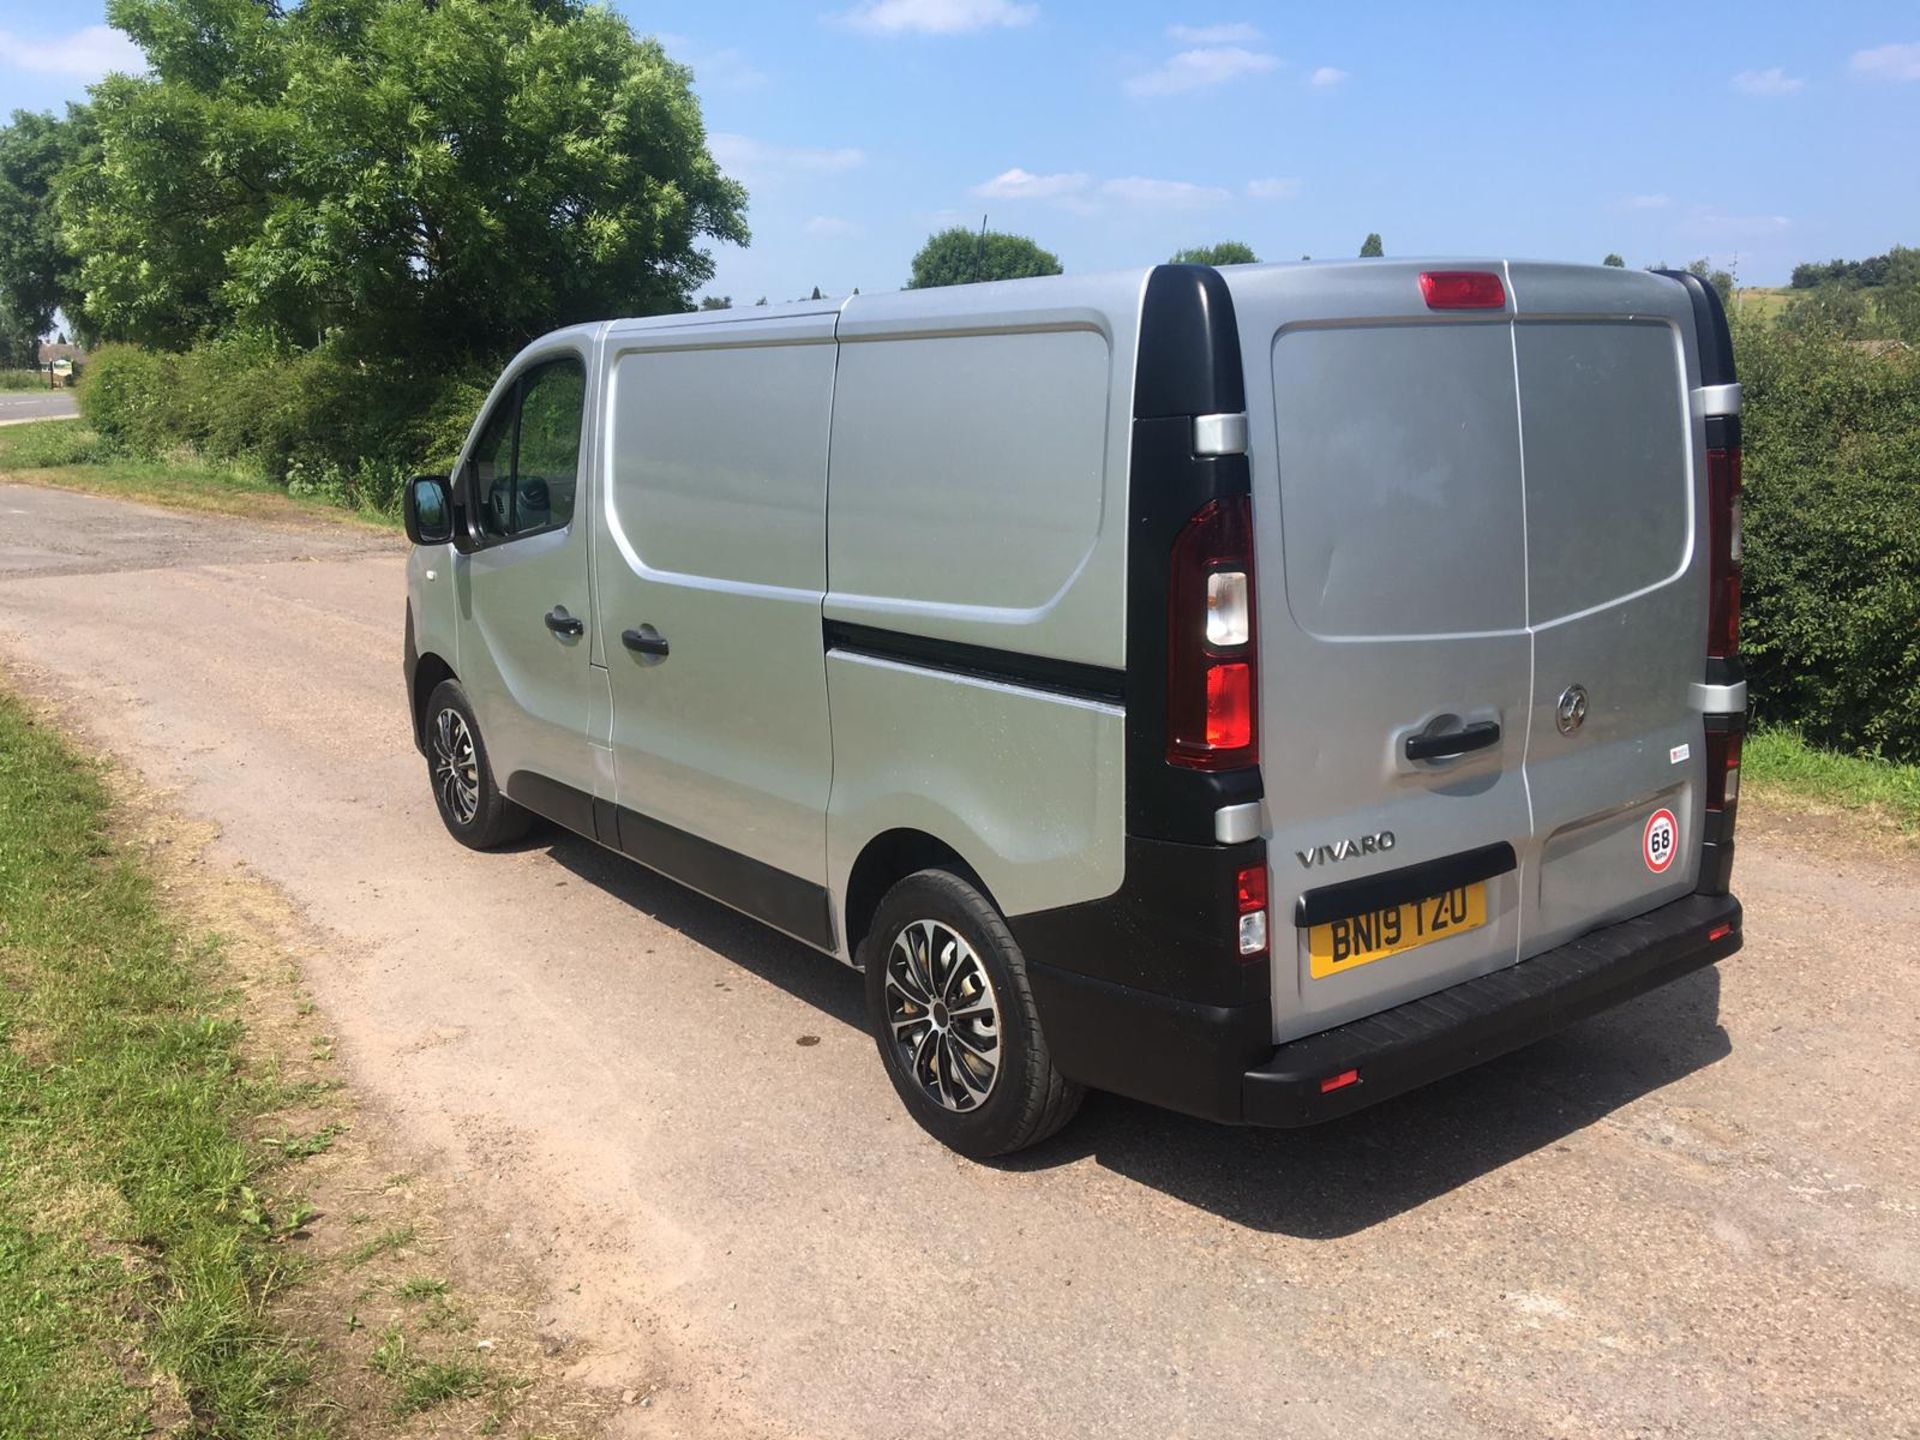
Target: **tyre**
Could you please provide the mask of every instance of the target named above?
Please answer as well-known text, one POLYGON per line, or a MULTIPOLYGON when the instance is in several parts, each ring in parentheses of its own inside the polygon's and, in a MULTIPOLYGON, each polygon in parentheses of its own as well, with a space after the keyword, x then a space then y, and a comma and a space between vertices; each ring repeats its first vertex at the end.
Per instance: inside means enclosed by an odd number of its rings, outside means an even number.
POLYGON ((449 833, 462 844, 477 850, 489 850, 522 838, 529 830, 533 816, 506 798, 496 783, 475 715, 458 681, 448 679, 436 686, 427 702, 425 736, 430 779, 437 810, 449 833))
POLYGON ((918 1124, 946 1145, 969 1158, 985 1159, 1021 1150, 1057 1132, 1078 1110, 1085 1091, 1054 1069, 1028 984, 1024 959, 1002 916, 972 883, 946 870, 924 870, 897 882, 881 901, 864 948, 869 1025, 895 1089, 918 1124))

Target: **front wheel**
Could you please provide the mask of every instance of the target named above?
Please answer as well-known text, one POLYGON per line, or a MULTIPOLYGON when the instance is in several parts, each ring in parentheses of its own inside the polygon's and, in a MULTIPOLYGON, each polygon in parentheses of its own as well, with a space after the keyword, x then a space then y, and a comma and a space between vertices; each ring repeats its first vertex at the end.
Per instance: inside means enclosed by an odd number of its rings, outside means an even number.
POLYGON ((963 1155, 982 1160, 1016 1151, 1053 1135, 1076 1114, 1085 1091, 1055 1070, 1028 985, 1023 956, 999 912, 969 881, 950 872, 928 869, 902 879, 882 898, 865 949, 867 1003, 871 1028, 892 1083, 915 1120, 933 1136, 963 1155))
POLYGON ((532 816, 504 796, 494 779, 475 715, 458 680, 443 680, 429 695, 425 735, 430 776, 436 807, 449 833, 462 844, 477 850, 489 850, 522 838, 530 827, 532 816))

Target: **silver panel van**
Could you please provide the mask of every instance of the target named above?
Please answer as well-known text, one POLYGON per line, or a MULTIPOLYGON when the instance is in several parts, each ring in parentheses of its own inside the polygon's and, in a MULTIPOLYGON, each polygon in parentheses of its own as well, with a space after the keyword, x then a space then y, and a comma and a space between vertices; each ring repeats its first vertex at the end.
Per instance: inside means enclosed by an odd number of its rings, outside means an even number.
POLYGON ((1523 1044, 1739 949, 1742 911, 1729 889, 1746 693, 1739 656, 1739 389, 1720 301, 1694 276, 1492 260, 1144 269, 595 324, 547 335, 508 366, 450 476, 412 481, 405 671, 415 732, 447 830, 477 849, 509 842, 542 816, 864 971, 871 1029, 892 1084, 926 1130, 970 1157, 1007 1153, 1055 1132, 1093 1086, 1225 1123, 1295 1126, 1342 1115, 1523 1044))

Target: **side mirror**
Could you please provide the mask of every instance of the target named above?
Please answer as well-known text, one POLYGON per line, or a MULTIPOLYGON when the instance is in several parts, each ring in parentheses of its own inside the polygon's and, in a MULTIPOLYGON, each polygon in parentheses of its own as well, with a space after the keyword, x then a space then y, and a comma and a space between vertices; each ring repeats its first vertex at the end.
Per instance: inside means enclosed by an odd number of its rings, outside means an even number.
POLYGON ((453 536, 453 507, 449 481, 445 476, 421 475, 410 478, 404 490, 403 517, 408 539, 417 546, 446 544, 453 536))

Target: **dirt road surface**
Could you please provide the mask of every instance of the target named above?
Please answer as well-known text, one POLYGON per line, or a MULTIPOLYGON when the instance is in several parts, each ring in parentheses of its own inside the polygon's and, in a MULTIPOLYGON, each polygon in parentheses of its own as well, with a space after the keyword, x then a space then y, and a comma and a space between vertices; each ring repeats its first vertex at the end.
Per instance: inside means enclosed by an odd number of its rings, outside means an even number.
POLYGON ((1237 1133, 1098 1096, 1060 1141, 999 1169, 965 1163, 928 1141, 901 1113, 860 1024, 857 977, 585 842, 548 835, 509 854, 474 856, 443 835, 408 735, 401 685, 402 554, 398 543, 342 527, 283 529, 0 485, 0 656, 62 700, 88 733, 222 829, 221 854, 278 884, 332 942, 308 978, 355 1083, 551 1284, 541 1323, 570 1340, 584 1381, 663 1390, 650 1408, 623 1411, 619 1434, 1383 1436, 1890 1436, 1920 1433, 1920 869, 1909 855, 1753 814, 1737 871, 1750 933, 1743 955, 1504 1061, 1318 1132, 1237 1133))

